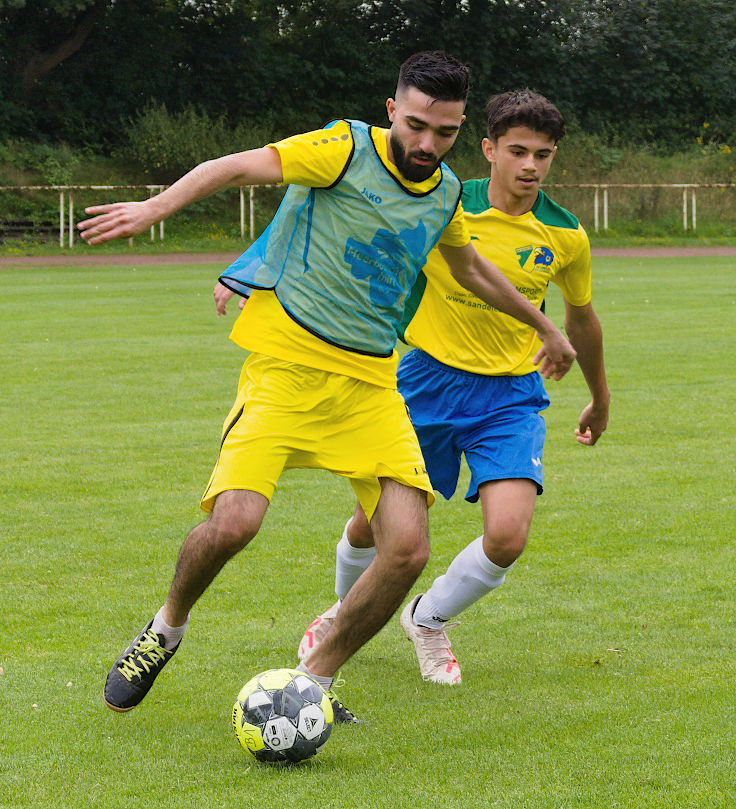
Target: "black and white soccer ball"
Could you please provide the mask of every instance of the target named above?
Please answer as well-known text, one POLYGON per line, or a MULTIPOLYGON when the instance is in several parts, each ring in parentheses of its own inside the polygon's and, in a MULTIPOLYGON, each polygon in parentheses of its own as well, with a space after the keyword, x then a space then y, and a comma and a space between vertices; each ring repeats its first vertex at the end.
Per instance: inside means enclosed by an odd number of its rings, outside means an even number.
POLYGON ((257 675, 247 682, 240 691, 233 707, 232 724, 242 747, 257 760, 264 762, 298 762, 314 756, 324 745, 330 736, 333 725, 333 709, 328 695, 314 679, 304 672, 290 669, 272 669, 257 675))

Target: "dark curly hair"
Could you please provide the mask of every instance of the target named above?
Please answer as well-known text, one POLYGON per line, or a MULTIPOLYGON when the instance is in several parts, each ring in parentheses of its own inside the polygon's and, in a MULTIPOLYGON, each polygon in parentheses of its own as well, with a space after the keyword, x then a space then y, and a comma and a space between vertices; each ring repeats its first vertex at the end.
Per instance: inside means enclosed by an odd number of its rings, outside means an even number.
POLYGON ((442 51, 426 51, 413 54, 400 67, 397 90, 414 87, 431 98, 441 101, 466 101, 469 87, 469 69, 458 60, 442 51))
POLYGON ((537 132, 545 132, 556 144, 565 134, 566 130, 563 117, 557 108, 541 94, 527 88, 522 90, 510 91, 494 95, 488 101, 485 108, 486 114, 488 138, 495 141, 512 127, 523 126, 537 132))

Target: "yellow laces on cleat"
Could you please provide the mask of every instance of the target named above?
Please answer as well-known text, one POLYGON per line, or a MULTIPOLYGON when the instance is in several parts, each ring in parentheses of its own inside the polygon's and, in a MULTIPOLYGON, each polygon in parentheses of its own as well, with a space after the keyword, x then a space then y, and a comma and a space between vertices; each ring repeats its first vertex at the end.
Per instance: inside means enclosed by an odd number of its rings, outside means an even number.
POLYGON ((160 662, 165 661, 167 655, 169 656, 173 653, 161 646, 156 633, 149 629, 118 669, 121 675, 130 682, 134 676, 141 676, 144 672, 149 673, 151 669, 157 667, 160 662))

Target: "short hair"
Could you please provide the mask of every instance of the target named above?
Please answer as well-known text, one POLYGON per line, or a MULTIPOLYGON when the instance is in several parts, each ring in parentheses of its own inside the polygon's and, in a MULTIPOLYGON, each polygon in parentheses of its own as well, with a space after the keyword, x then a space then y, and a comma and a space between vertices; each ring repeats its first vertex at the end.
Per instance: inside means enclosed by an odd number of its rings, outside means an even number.
POLYGON ((541 132, 547 135, 556 143, 566 134, 564 118, 554 104, 540 94, 532 90, 526 88, 522 90, 510 91, 494 95, 488 100, 485 110, 486 114, 488 138, 495 141, 512 127, 523 126, 537 132, 541 132))
POLYGON ((469 69, 458 60, 442 51, 426 51, 413 54, 400 67, 397 90, 413 87, 435 100, 448 101, 467 100, 469 85, 469 69))

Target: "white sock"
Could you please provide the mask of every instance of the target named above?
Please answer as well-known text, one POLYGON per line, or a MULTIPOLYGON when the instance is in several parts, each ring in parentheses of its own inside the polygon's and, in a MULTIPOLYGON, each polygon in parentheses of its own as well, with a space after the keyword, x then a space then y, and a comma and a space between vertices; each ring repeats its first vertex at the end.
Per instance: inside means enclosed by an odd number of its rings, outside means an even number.
POLYGON ((185 624, 178 627, 172 627, 167 624, 162 617, 163 607, 156 613, 153 620, 152 627, 154 632, 164 637, 164 648, 171 650, 180 642, 184 635, 188 626, 190 618, 188 614, 185 624))
POLYGON ((297 671, 302 671, 308 674, 317 681, 324 691, 328 691, 331 687, 334 678, 313 674, 307 667, 302 660, 297 667, 297 671))
POLYGON ((472 542, 455 557, 444 575, 436 578, 430 589, 417 603, 414 614, 414 624, 434 628, 441 628, 450 619, 458 615, 482 597, 503 584, 506 574, 513 564, 505 568, 499 567, 484 554, 482 536, 472 542))
POLYGON ((376 547, 358 548, 351 546, 347 536, 350 519, 345 527, 343 534, 336 548, 335 587, 335 592, 339 599, 343 600, 353 585, 372 562, 376 554, 376 547))

